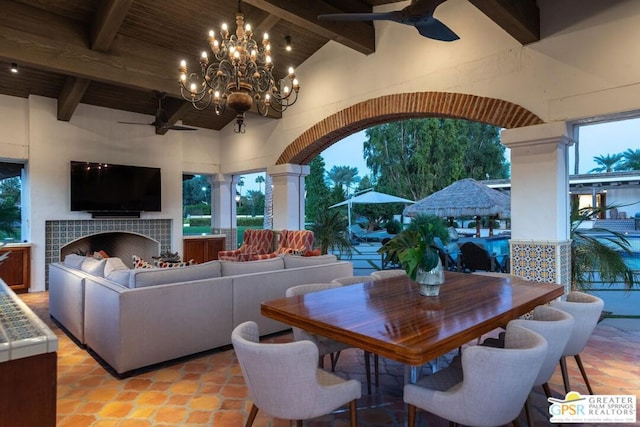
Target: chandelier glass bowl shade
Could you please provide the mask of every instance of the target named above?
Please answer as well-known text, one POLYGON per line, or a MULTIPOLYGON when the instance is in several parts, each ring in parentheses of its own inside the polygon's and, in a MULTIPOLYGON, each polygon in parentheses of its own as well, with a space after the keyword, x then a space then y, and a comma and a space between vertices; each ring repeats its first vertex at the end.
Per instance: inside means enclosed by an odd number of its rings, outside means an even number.
POLYGON ((289 68, 289 73, 285 78, 276 80, 272 74, 273 68, 270 42, 266 32, 260 45, 254 40, 250 25, 244 23, 244 16, 240 10, 236 15, 236 29, 235 34, 230 33, 227 25, 223 24, 219 34, 221 38, 217 39, 214 30, 209 32, 209 45, 213 58, 204 50, 199 58, 201 73, 189 72, 186 61, 181 61, 179 82, 182 97, 191 102, 196 109, 203 110, 213 105, 217 115, 223 114, 227 106, 236 112, 236 124, 234 129, 236 133, 245 133, 244 115, 252 106, 255 100, 257 112, 266 117, 270 108, 280 113, 296 102, 300 87, 292 67, 289 68))

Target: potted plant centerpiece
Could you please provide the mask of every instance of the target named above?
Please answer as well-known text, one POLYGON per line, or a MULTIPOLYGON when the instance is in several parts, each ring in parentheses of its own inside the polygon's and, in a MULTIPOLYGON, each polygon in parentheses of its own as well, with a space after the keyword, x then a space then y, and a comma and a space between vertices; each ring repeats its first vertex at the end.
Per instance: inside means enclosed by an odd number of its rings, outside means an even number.
POLYGON ((439 288, 444 281, 444 273, 441 261, 434 243, 434 238, 439 237, 444 245, 448 243, 449 235, 446 223, 439 217, 427 215, 417 215, 407 227, 379 249, 378 253, 385 254, 390 261, 401 265, 409 277, 420 285, 420 293, 426 296, 438 296, 439 288))

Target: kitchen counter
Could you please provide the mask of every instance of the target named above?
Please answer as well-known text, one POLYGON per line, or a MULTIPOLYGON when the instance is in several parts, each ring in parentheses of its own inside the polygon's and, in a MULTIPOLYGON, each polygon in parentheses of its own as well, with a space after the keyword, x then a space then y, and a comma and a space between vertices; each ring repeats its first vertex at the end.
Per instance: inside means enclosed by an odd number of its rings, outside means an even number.
POLYGON ((4 281, 0 279, 0 390, 8 391, 0 401, 0 425, 16 427, 31 426, 55 427, 56 419, 57 350, 59 341, 56 336, 46 325, 18 296, 4 281))

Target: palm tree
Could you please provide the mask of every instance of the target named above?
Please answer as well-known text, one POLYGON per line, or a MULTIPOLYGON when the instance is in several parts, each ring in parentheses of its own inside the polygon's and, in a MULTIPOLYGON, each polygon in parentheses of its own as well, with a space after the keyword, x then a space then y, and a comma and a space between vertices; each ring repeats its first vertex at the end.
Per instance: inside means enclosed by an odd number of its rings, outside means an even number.
POLYGON ((593 160, 599 166, 592 169, 587 173, 600 172, 612 172, 617 169, 617 165, 624 156, 620 153, 611 155, 609 154, 606 155, 594 156, 593 160))
POLYGON ((622 233, 600 228, 580 229, 579 225, 603 212, 615 208, 613 206, 578 208, 578 201, 573 199, 571 209, 571 281, 572 289, 589 289, 593 283, 598 282, 611 284, 618 283, 623 283, 626 290, 630 290, 640 282, 640 274, 635 273, 625 262, 623 254, 631 254, 632 252, 629 242, 622 233))
POLYGON ((331 212, 327 210, 323 210, 318 216, 311 229, 314 234, 314 245, 319 247, 322 254, 327 254, 329 250, 337 251, 340 259, 344 256, 351 258, 352 254, 352 246, 346 231, 347 227, 347 221, 343 214, 338 210, 331 212))
POLYGON ((621 166, 619 170, 640 170, 640 149, 631 150, 633 149, 627 149, 623 154, 622 152, 623 161, 621 166))
POLYGON ((349 191, 352 185, 360 182, 360 178, 358 175, 358 170, 356 167, 342 166, 333 166, 331 170, 327 174, 329 180, 333 182, 334 186, 340 186, 345 188, 347 195, 349 194, 349 191))
POLYGON ((265 179, 263 175, 259 175, 255 178, 255 182, 258 183, 259 187, 259 191, 262 192, 262 185, 265 181, 265 179))

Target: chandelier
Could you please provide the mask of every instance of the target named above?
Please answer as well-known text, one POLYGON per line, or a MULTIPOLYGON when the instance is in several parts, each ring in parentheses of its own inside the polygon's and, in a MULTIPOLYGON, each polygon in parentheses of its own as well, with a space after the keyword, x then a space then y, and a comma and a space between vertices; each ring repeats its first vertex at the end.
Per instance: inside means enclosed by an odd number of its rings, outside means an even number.
POLYGON ((206 51, 202 52, 200 59, 201 74, 188 71, 186 60, 180 62, 180 91, 183 98, 192 103, 197 110, 203 110, 213 105, 217 115, 222 115, 227 106, 236 112, 236 123, 234 129, 236 133, 245 133, 244 116, 255 100, 258 113, 266 117, 270 108, 280 113, 296 102, 300 86, 291 66, 285 79, 276 80, 272 74, 273 68, 269 38, 266 32, 260 46, 254 39, 250 24, 245 24, 239 0, 235 34, 230 33, 226 24, 222 24, 220 34, 221 40, 217 39, 214 30, 209 32, 209 46, 212 54, 212 61, 206 51))

